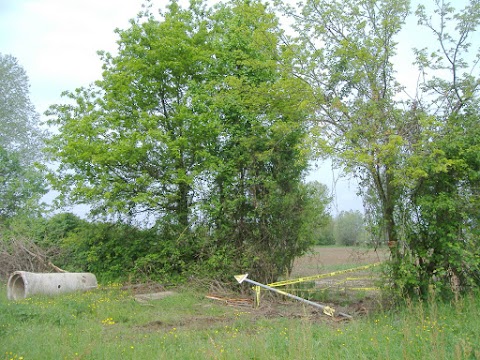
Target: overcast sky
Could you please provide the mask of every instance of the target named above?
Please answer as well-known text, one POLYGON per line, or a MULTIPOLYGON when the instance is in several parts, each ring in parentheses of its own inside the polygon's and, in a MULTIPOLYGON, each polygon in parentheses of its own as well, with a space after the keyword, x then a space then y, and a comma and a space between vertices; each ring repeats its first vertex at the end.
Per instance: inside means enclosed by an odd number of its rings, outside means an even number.
POLYGON ((142 0, 0 0, 0 52, 15 56, 26 71, 31 83, 31 98, 38 112, 42 113, 52 104, 60 100, 59 94, 65 90, 71 90, 86 85, 101 77, 101 63, 95 51, 102 50, 115 51, 117 38, 114 29, 127 27, 129 19, 134 17, 141 9, 142 0))
MULTIPOLYGON (((86 86, 101 77, 101 61, 96 53, 98 50, 115 51, 117 37, 113 29, 129 27, 128 20, 135 17, 141 9, 142 0, 0 0, 0 53, 15 56, 30 78, 30 97, 38 112, 42 115, 49 105, 62 102, 60 95, 62 91, 73 90, 78 87, 86 86)), ((339 178, 337 173, 333 173, 329 164, 320 164, 320 169, 314 170, 308 179, 316 179, 334 189, 335 196, 334 211, 362 209, 362 201, 355 195, 356 191, 354 183, 339 178)), ((415 84, 417 77, 415 69, 411 64, 413 60, 411 49, 421 37, 415 27, 416 22, 413 18, 409 23, 409 31, 402 34, 399 48, 400 58, 398 62, 398 70, 403 81, 410 86, 415 84)), ((167 1, 153 0, 154 8, 167 1)))

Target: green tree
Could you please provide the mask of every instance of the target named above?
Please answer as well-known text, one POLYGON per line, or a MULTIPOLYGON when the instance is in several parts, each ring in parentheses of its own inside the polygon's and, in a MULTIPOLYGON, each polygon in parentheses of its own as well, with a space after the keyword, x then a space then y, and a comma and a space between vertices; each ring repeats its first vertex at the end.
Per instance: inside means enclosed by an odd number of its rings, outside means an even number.
POLYGON ((16 58, 10 55, 5 55, 0 53, 0 146, 6 151, 10 153, 17 152, 22 165, 30 165, 33 160, 37 160, 42 146, 43 133, 39 127, 39 118, 29 97, 29 82, 25 71, 18 62, 16 58))
POLYGON ((281 41, 282 34, 276 16, 259 1, 237 1, 218 7, 213 19, 213 41, 216 52, 214 70, 218 74, 209 84, 211 101, 207 102, 221 123, 221 131, 217 140, 218 166, 212 174, 213 182, 207 209, 218 241, 218 246, 226 246, 236 250, 232 256, 233 268, 244 268, 259 279, 270 280, 289 270, 295 257, 305 251, 312 240, 300 237, 302 219, 307 199, 301 181, 306 169, 308 152, 305 146, 306 129, 304 120, 309 109, 302 108, 302 94, 305 86, 291 75, 291 63, 281 41))
MULTIPOLYGON (((282 46, 278 18, 258 1, 238 1, 208 9, 200 2, 193 1, 185 11, 173 0, 159 21, 148 11, 132 22, 129 28, 119 32, 119 54, 101 53, 104 64, 103 78, 91 86, 66 94, 74 104, 51 106, 51 121, 60 131, 48 141, 48 153, 60 166, 50 176, 53 185, 70 201, 92 203, 97 214, 132 218, 141 213, 152 214, 165 247, 177 251, 180 265, 185 268, 202 263, 213 274, 229 275, 232 271, 247 270, 272 280, 291 266, 294 257, 303 253, 311 243, 299 235, 307 199, 301 181, 307 166, 308 149, 305 145, 306 129, 304 119, 309 109, 302 105, 303 84, 286 70, 291 65, 282 46)), ((147 266, 164 263, 165 257, 153 253, 145 262, 147 266)))
POLYGON ((340 245, 349 246, 359 245, 366 242, 366 232, 364 216, 361 212, 357 210, 358 211, 343 211, 335 218, 334 233, 335 240, 336 244, 340 245))
POLYGON ((478 255, 479 213, 480 147, 480 115, 479 110, 480 77, 476 69, 480 48, 477 44, 472 50, 476 27, 480 24, 480 2, 470 0, 466 7, 458 11, 445 1, 435 1, 434 6, 435 18, 431 17, 423 5, 419 6, 416 13, 420 23, 430 31, 436 41, 437 49, 416 49, 417 63, 425 79, 421 86, 424 95, 418 102, 418 110, 411 113, 421 128, 422 135, 413 141, 410 148, 413 154, 409 160, 410 184, 408 195, 412 215, 406 234, 405 252, 417 262, 414 271, 418 276, 405 285, 410 293, 420 290, 422 295, 428 294, 428 285, 433 284, 445 294, 455 291, 469 289, 471 285, 479 284, 480 261, 478 255))
POLYGON ((38 116, 29 98, 29 88, 28 79, 24 70, 13 56, 0 54, 0 219, 4 220, 22 212, 26 213, 38 208, 39 199, 46 192, 43 174, 34 167, 34 161, 40 160, 43 133, 38 126, 38 116))
POLYGON ((317 143, 350 171, 354 172, 360 181, 360 187, 369 195, 366 199, 380 230, 376 232, 391 244, 393 258, 398 258, 400 254, 398 244, 399 237, 396 214, 402 211, 401 195, 403 190, 394 176, 401 161, 402 150, 409 128, 405 126, 403 112, 395 98, 402 89, 395 77, 393 58, 396 53, 395 37, 400 31, 409 12, 409 0, 361 0, 333 1, 306 0, 295 20, 302 52, 298 59, 298 74, 313 87, 317 112, 316 123, 322 138, 317 143))
POLYGON ((48 150, 53 160, 59 161, 59 168, 50 176, 53 186, 74 203, 85 202, 94 206, 94 213, 131 218, 141 213, 152 214, 165 230, 179 234, 190 229, 189 218, 192 214, 192 203, 195 196, 194 181, 208 163, 208 147, 215 135, 215 125, 200 116, 191 107, 192 98, 189 92, 192 83, 200 84, 204 79, 211 53, 205 43, 207 29, 201 17, 201 8, 193 6, 188 10, 182 10, 176 2, 171 2, 160 20, 156 20, 148 11, 132 22, 130 28, 118 31, 118 55, 100 52, 104 65, 103 78, 88 88, 82 88, 64 95, 74 101, 75 105, 54 105, 50 111, 50 124, 59 128, 59 134, 50 138, 48 150))
POLYGON ((309 239, 313 243, 317 245, 327 245, 335 243, 333 235, 333 221, 332 217, 327 210, 332 200, 327 186, 316 181, 305 184, 306 194, 308 201, 304 210, 304 218, 302 222, 302 235, 305 239, 309 239))
POLYGON ((425 81, 420 85, 425 94, 414 101, 400 101, 397 97, 402 88, 396 77, 392 60, 396 50, 395 38, 409 13, 409 1, 356 0, 344 1, 324 1, 312 0, 305 3, 297 17, 296 27, 303 50, 298 57, 297 67, 300 76, 311 85, 316 99, 317 119, 322 137, 318 143, 358 177, 364 193, 368 219, 373 225, 373 234, 388 241, 392 255, 391 269, 392 283, 403 293, 427 295, 428 285, 437 280, 446 289, 454 278, 465 284, 478 281, 478 247, 474 237, 478 232, 478 200, 478 94, 479 82, 477 74, 478 51, 468 59, 472 44, 470 40, 478 25, 480 13, 478 1, 471 0, 466 8, 458 12, 444 1, 433 1, 434 17, 421 5, 416 12, 420 22, 433 32, 439 48, 416 50, 418 66, 425 81))

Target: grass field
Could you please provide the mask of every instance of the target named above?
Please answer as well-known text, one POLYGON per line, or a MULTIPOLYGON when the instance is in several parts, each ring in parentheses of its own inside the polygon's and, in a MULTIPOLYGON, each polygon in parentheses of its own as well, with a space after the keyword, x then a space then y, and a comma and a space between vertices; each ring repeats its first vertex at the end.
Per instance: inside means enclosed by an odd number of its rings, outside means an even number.
MULTIPOLYGON (((249 304, 250 296, 216 292, 218 299, 207 298, 207 292, 186 287, 173 289, 171 295, 155 300, 142 297, 138 293, 158 290, 145 287, 127 289, 114 285, 86 293, 72 294, 56 297, 35 297, 16 302, 7 301, 4 287, 0 299, 0 359, 245 359, 480 359, 480 342, 478 334, 478 325, 480 318, 480 300, 472 295, 453 303, 410 303, 399 309, 353 313, 355 304, 348 305, 355 319, 348 321, 328 317, 311 307, 272 296, 266 296, 257 310, 249 304)), ((306 258, 298 263, 312 264, 312 259, 306 258)), ((318 252, 329 253, 323 247, 318 252)))

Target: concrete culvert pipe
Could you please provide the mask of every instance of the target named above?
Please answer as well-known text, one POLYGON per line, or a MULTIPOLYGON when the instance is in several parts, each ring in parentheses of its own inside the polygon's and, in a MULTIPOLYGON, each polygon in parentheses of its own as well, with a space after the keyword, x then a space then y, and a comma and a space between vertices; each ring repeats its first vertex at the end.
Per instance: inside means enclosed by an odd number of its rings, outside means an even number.
POLYGON ((95 275, 90 273, 34 273, 22 271, 15 271, 9 278, 7 285, 7 296, 9 300, 17 300, 26 298, 36 294, 55 295, 68 292, 79 291, 85 291, 93 289, 97 287, 97 281, 95 275))

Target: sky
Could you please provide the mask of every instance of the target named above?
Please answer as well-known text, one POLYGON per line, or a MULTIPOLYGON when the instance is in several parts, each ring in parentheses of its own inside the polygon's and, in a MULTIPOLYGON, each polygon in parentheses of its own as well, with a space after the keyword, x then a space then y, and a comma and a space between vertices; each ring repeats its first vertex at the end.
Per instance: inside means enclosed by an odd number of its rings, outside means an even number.
POLYGON ((0 53, 14 55, 28 74, 30 81, 30 97, 38 112, 42 114, 50 105, 59 101, 61 92, 65 90, 71 90, 86 85, 101 77, 101 62, 96 52, 100 50, 114 51, 116 47, 116 36, 114 28, 128 28, 128 20, 134 17, 141 9, 142 0, 0 0, 0 53))
MULTIPOLYGON (((135 18, 144 0, 0 0, 0 53, 14 55, 28 75, 30 82, 30 97, 42 120, 46 120, 43 114, 51 104, 62 103, 61 92, 88 85, 101 77, 102 64, 96 52, 100 50, 115 52, 117 36, 113 31, 117 28, 127 28, 129 19, 135 18)), ((316 180, 329 186, 334 196, 332 207, 332 213, 350 210, 363 210, 362 200, 356 195, 357 191, 355 181, 341 176, 339 171, 332 170, 331 163, 320 161, 313 166, 307 180, 316 180)), ((399 51, 398 71, 409 86, 414 86, 417 79, 415 68, 410 64, 414 61, 410 50, 421 37, 414 29, 416 21, 410 20, 409 27, 412 31, 401 35, 399 51)), ((153 0, 154 9, 167 2, 164 0, 153 0)))

